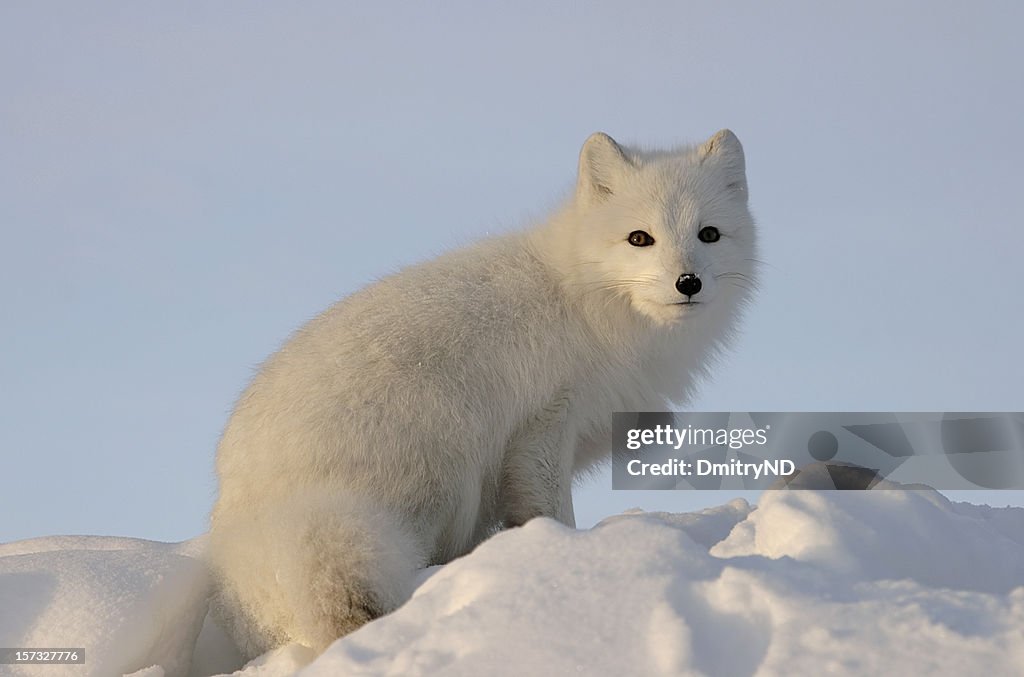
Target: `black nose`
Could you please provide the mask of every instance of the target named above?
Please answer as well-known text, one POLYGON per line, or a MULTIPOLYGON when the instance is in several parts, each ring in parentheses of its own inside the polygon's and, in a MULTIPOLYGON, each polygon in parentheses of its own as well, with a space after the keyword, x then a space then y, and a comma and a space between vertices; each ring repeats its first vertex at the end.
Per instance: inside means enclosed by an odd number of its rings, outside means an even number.
POLYGON ((699 278, 696 274, 688 273, 680 276, 675 285, 678 291, 682 294, 691 297, 699 293, 702 288, 702 284, 699 278))

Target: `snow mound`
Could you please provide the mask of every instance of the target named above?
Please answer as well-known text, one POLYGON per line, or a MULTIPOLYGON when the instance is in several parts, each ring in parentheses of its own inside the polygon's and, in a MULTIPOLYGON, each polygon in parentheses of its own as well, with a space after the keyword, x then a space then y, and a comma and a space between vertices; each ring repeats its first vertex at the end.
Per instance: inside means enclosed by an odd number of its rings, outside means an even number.
POLYGON ((611 518, 589 531, 575 532, 548 520, 534 520, 523 528, 499 534, 466 557, 449 564, 426 581, 404 607, 342 639, 300 673, 304 677, 335 675, 456 675, 587 674, 620 675, 1016 674, 1024 663, 1024 546, 1019 537, 1024 511, 955 506, 933 491, 889 491, 855 492, 768 491, 756 510, 739 501, 715 509, 686 515, 630 514, 611 518))
POLYGON ((935 491, 878 490, 874 491, 766 491, 757 509, 722 542, 710 549, 711 554, 725 559, 757 554, 771 559, 790 558, 852 582, 891 579, 908 579, 926 586, 1003 593, 1024 584, 1024 542, 1019 526, 1024 525, 1024 510, 1017 508, 1004 509, 1018 517, 1016 526, 998 519, 979 519, 978 511, 960 510, 935 491))
MULTIPOLYGON (((740 500, 695 514, 633 512, 609 518, 589 531, 573 531, 545 518, 494 536, 465 558, 421 572, 417 591, 402 608, 337 641, 320 657, 301 645, 286 645, 257 659, 233 674, 243 677, 355 675, 466 675, 581 674, 708 675, 1019 674, 1024 661, 1024 509, 952 504, 934 491, 879 490, 862 492, 766 491, 757 509, 740 500)), ((0 646, 86 647, 86 666, 0 666, 0 674, 166 677, 203 677, 241 667, 235 647, 206 616, 209 576, 202 558, 203 539, 177 544, 99 537, 57 537, 0 545, 0 646)))
POLYGON ((201 548, 201 543, 165 544, 135 539, 100 537, 51 537, 0 545, 0 647, 64 648, 85 647, 85 665, 0 665, 0 675, 92 675, 106 677, 157 667, 139 674, 176 676, 188 674, 195 641, 206 615, 209 580, 206 565, 189 554, 201 548))

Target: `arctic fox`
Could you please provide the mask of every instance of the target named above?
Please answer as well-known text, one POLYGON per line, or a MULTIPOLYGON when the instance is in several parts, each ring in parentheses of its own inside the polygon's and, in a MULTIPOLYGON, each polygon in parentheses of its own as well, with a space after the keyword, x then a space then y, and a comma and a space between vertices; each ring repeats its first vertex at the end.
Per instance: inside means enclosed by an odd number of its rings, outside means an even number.
POLYGON ((219 495, 212 514, 211 556, 219 581, 213 609, 248 658, 292 640, 320 651, 340 636, 400 606, 411 594, 415 569, 462 556, 493 532, 545 515, 573 527, 572 478, 610 455, 611 412, 655 410, 686 399, 731 334, 755 287, 755 226, 748 210, 744 154, 736 135, 724 129, 702 144, 661 152, 622 147, 604 133, 591 135, 581 150, 575 194, 546 222, 526 231, 494 237, 401 271, 342 300, 303 327, 265 364, 238 402, 218 447, 219 495))

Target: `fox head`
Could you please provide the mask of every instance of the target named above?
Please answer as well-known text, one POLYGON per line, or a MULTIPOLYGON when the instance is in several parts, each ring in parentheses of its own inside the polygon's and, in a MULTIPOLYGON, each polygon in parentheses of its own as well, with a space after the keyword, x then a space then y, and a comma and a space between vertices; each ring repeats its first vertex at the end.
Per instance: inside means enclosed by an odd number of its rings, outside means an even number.
POLYGON ((686 323, 708 313, 722 312, 731 314, 748 300, 755 286, 756 252, 755 226, 748 210, 744 153, 738 138, 729 130, 721 130, 703 144, 666 151, 645 151, 622 147, 606 134, 594 133, 582 147, 575 195, 570 206, 569 224, 563 221, 562 261, 568 260, 567 276, 588 296, 616 297, 627 302, 629 307, 660 326, 686 323))

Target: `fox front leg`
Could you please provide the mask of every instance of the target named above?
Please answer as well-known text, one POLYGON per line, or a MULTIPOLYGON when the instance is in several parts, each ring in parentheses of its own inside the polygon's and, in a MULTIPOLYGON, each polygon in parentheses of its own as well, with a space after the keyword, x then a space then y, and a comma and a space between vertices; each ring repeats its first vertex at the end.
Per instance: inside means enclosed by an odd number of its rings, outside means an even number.
POLYGON ((506 450, 501 477, 500 500, 501 512, 505 526, 519 526, 536 516, 552 517, 567 526, 576 528, 572 502, 572 481, 573 461, 577 437, 570 415, 570 399, 568 393, 560 393, 552 402, 527 421, 513 437, 506 450))

